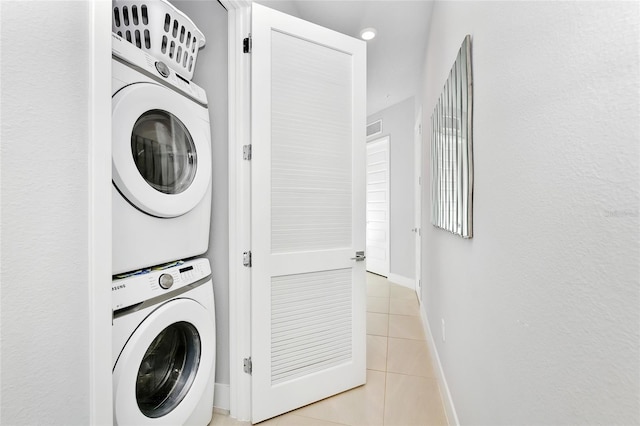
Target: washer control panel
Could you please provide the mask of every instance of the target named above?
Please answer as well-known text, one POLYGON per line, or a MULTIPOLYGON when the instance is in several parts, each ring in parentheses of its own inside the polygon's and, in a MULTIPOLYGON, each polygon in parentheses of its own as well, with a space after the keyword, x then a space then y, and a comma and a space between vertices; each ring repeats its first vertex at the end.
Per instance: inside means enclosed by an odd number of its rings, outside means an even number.
POLYGON ((208 104, 205 90, 191 81, 180 76, 163 62, 157 59, 116 34, 112 32, 112 55, 122 60, 138 69, 156 80, 160 81, 164 84, 172 87, 176 90, 204 105, 208 104))
POLYGON ((172 263, 116 276, 112 282, 112 310, 117 310, 132 306, 161 295, 180 289, 210 276, 211 272, 209 260, 204 258, 200 258, 187 261, 172 262, 172 263))

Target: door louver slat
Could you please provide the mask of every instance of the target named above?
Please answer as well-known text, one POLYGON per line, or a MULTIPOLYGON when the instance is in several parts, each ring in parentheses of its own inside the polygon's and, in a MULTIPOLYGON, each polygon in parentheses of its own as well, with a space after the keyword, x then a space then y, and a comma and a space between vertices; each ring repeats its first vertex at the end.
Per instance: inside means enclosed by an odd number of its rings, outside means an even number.
POLYGON ((351 168, 352 156, 350 144, 344 142, 352 139, 351 86, 352 61, 350 56, 342 52, 311 43, 305 40, 276 32, 272 34, 273 53, 272 68, 271 174, 272 217, 272 253, 285 253, 306 250, 332 249, 351 246, 352 172, 351 168))
POLYGON ((351 269, 336 270, 272 277, 271 306, 271 383, 276 384, 331 367, 352 360, 352 327, 351 323, 352 307, 351 269))

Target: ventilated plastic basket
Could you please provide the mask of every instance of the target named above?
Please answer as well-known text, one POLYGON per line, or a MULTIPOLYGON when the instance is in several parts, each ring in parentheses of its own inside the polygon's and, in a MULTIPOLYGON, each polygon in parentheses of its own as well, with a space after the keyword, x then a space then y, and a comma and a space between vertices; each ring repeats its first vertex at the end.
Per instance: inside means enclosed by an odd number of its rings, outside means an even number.
POLYGON ((141 49, 146 51, 169 66, 181 76, 190 80, 194 71, 199 48, 203 47, 206 41, 204 35, 188 17, 165 0, 112 0, 112 31, 141 49))

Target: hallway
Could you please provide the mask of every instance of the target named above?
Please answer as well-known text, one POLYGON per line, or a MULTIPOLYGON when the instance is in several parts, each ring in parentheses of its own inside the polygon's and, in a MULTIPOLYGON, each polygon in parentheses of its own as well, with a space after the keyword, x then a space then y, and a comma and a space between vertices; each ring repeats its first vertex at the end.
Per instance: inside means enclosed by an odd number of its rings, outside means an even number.
MULTIPOLYGON (((367 384, 264 422, 259 424, 271 426, 392 425, 447 425, 446 418, 432 362, 422 326, 417 299, 414 290, 392 283, 383 277, 367 273, 367 384)), ((236 421, 224 415, 215 412, 211 425, 230 426, 248 425, 249 423, 236 421)))

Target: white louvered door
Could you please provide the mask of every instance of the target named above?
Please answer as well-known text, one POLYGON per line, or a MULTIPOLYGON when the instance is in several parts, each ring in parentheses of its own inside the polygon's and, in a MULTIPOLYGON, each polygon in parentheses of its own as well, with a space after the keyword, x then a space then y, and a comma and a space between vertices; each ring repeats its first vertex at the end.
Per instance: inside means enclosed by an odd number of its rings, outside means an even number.
POLYGON ((256 423, 365 383, 366 377, 366 311, 365 262, 352 260, 365 246, 365 190, 366 48, 364 42, 253 3, 252 12, 252 261, 252 421, 256 423))

